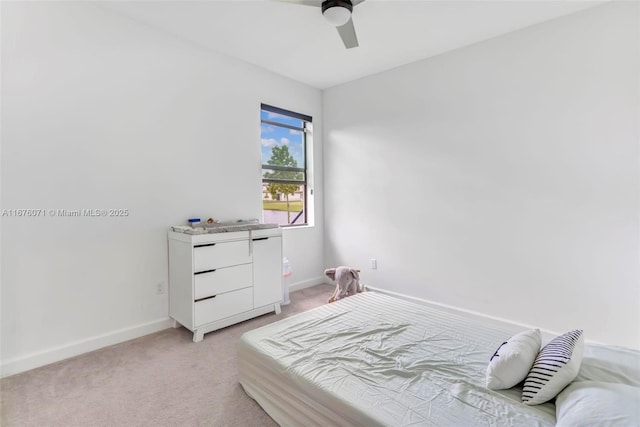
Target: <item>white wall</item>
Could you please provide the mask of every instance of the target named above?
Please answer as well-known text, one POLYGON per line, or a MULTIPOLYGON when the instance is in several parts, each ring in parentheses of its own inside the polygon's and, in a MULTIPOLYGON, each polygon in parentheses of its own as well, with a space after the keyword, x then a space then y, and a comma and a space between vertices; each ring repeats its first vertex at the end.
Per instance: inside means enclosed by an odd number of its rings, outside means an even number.
POLYGON ((639 61, 638 2, 604 5, 325 91, 324 102, 325 136, 325 265, 354 265, 362 268, 364 284, 559 332, 583 327, 589 340, 640 348, 639 246, 639 61), (378 270, 369 269, 369 259, 378 259, 378 270))
MULTIPOLYGON (((193 215, 223 219, 254 218, 261 216, 259 107, 262 102, 314 116, 315 165, 322 164, 322 92, 253 66, 203 49, 95 6, 79 2, 2 2, 2 209, 60 209, 121 208, 131 211, 126 218, 2 217, 2 371, 5 375, 168 326, 167 294, 156 296, 156 283, 167 280, 167 255, 166 232, 170 225, 183 223, 193 215)), ((321 281, 323 232, 322 215, 316 215, 316 227, 285 231, 284 249, 295 269, 294 282, 321 281)), ((316 165, 316 212, 322 212, 322 168, 316 165)))

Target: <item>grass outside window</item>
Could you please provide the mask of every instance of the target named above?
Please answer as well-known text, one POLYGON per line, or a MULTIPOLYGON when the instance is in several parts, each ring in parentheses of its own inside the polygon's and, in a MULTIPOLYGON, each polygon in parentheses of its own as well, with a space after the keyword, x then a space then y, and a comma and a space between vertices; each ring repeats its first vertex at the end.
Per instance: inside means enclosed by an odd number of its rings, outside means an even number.
MULTIPOLYGON (((263 210, 287 211, 287 201, 273 201, 263 200, 263 210)), ((289 204, 289 212, 299 212, 303 209, 303 205, 302 201, 290 201, 289 204)))

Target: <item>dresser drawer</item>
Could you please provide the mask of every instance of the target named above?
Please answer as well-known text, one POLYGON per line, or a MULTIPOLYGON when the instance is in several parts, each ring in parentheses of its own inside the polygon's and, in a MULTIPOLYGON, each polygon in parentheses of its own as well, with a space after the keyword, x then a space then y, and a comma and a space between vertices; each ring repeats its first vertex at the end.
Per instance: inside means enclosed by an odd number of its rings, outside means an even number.
POLYGON ((244 312, 249 311, 253 309, 253 288, 250 287, 230 292, 219 294, 215 297, 200 301, 194 303, 194 327, 196 327, 244 312))
POLYGON ((201 246, 195 246, 193 250, 194 260, 194 272, 199 272, 236 265, 250 263, 252 260, 249 243, 247 240, 219 243, 214 243, 201 246))
POLYGON ((219 268, 213 271, 194 275, 194 299, 198 299, 227 292, 247 287, 252 285, 252 264, 244 264, 235 266, 219 268))

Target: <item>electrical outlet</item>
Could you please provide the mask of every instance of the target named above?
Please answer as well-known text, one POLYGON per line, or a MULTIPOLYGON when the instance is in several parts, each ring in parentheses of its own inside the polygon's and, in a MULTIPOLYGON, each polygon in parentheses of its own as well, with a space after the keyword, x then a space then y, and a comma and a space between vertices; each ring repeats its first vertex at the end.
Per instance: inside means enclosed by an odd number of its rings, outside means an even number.
POLYGON ((161 281, 156 284, 156 293, 157 295, 161 295, 166 293, 166 283, 163 281, 161 281))
POLYGON ((371 269, 377 269, 377 260, 375 259, 371 259, 370 261, 370 265, 371 269))

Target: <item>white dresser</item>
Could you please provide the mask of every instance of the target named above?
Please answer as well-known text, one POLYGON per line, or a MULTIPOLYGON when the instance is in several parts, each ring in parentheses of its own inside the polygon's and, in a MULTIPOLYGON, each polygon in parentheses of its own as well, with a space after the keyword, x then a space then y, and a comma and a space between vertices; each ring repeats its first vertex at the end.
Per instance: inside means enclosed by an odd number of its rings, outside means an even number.
POLYGON ((246 231, 238 231, 191 235, 172 231, 168 232, 169 256, 169 314, 174 320, 174 328, 180 324, 194 333, 193 342, 201 342, 204 334, 272 311, 279 315, 282 296, 282 231, 279 227, 246 231))

